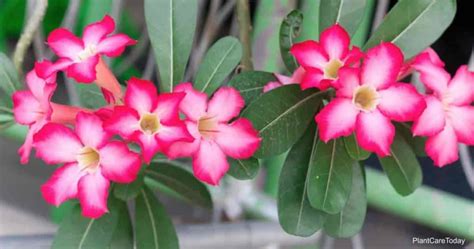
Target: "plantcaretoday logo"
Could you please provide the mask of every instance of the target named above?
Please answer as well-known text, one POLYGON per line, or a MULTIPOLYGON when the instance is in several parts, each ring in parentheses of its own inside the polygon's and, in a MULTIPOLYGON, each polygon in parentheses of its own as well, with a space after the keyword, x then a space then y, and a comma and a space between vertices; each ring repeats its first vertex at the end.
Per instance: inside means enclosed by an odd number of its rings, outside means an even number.
POLYGON ((465 239, 455 238, 449 237, 439 238, 431 237, 423 238, 417 237, 413 237, 412 239, 412 243, 415 244, 437 245, 464 245, 465 243, 465 239))

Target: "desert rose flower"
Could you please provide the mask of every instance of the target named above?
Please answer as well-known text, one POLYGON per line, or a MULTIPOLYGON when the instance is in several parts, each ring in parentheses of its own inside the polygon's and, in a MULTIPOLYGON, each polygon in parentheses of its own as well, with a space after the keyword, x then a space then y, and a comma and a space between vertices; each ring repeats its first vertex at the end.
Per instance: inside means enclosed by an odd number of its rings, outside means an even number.
POLYGON ((306 73, 301 82, 301 87, 303 90, 308 88, 315 87, 323 90, 331 86, 334 81, 338 79, 338 72, 341 67, 346 66, 350 66, 359 62, 363 55, 359 48, 354 46, 350 50, 350 36, 339 24, 335 24, 322 32, 320 42, 309 40, 293 45, 290 51, 295 57, 299 64, 305 69, 306 73))
POLYGON ((273 81, 266 84, 263 89, 263 92, 267 92, 271 90, 279 87, 284 85, 293 84, 299 84, 302 80, 305 74, 305 72, 304 68, 300 66, 293 73, 290 77, 276 73, 274 73, 274 75, 277 80, 278 81, 273 81))
POLYGON ((107 203, 110 181, 121 183, 130 183, 136 179, 141 164, 139 155, 130 151, 125 142, 115 141, 110 141, 110 135, 103 130, 101 120, 93 114, 81 113, 76 116, 75 132, 63 125, 52 123, 47 124, 34 136, 36 155, 49 164, 65 164, 56 170, 52 176, 41 188, 42 195, 48 203, 57 206, 69 199, 78 198, 82 208, 83 215, 90 218, 98 218, 108 211, 107 203))
POLYGON ((106 130, 113 133, 118 134, 125 139, 137 142, 140 145, 145 162, 149 163, 157 152, 160 151, 166 154, 170 145, 175 142, 180 141, 192 142, 194 139, 189 133, 183 121, 179 120, 179 106, 186 93, 163 93, 158 95, 157 89, 152 82, 135 78, 129 79, 124 101, 125 106, 116 106, 112 114, 111 118, 106 121, 105 126, 106 130))
POLYGON ((474 72, 470 72, 465 65, 460 67, 453 78, 444 70, 443 66, 436 62, 427 54, 422 54, 416 60, 413 67, 420 72, 420 78, 430 94, 425 96, 427 107, 424 111, 415 121, 412 128, 414 136, 428 136, 425 147, 427 155, 434 160, 435 165, 441 167, 458 160, 458 148, 457 143, 463 143, 469 145, 474 145, 474 107, 471 105, 474 100, 474 72))
POLYGON ((258 136, 258 132, 253 128, 251 122, 243 118, 237 118, 235 121, 229 122, 237 117, 244 106, 244 101, 239 92, 233 88, 229 87, 221 87, 208 102, 207 95, 201 92, 194 90, 190 83, 182 83, 173 90, 176 92, 183 92, 187 94, 180 105, 180 109, 187 116, 186 125, 189 131, 195 140, 191 143, 181 142, 174 143, 170 148, 169 155, 172 158, 191 156, 193 160, 193 170, 196 177, 205 182, 216 186, 229 168, 227 156, 237 159, 243 159, 251 157, 258 148, 261 140, 258 136))
POLYGON ((341 68, 339 78, 334 84, 336 88, 336 97, 318 113, 315 119, 318 125, 320 137, 324 142, 343 136, 347 136, 355 132, 357 142, 362 148, 376 153, 380 156, 390 155, 390 146, 393 141, 395 130, 391 120, 399 122, 411 121, 418 117, 426 106, 422 97, 411 84, 403 83, 397 83, 396 80, 403 62, 403 55, 399 48, 391 43, 382 43, 368 51, 360 69, 350 68, 341 68))

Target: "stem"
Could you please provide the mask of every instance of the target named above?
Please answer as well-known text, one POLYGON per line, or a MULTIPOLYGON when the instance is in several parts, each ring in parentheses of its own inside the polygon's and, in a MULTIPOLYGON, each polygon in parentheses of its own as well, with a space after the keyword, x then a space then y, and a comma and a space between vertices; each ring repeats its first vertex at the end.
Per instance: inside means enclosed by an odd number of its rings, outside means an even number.
POLYGON ((16 68, 20 75, 22 73, 22 65, 26 51, 31 44, 34 35, 38 28, 41 23, 46 11, 48 3, 48 0, 37 0, 37 2, 32 15, 28 20, 27 24, 16 46, 13 57, 13 61, 16 68))
POLYGON ((252 46, 251 41, 251 29, 252 31, 250 16, 248 0, 238 0, 237 5, 237 17, 239 25, 239 34, 240 40, 243 46, 243 54, 241 64, 242 71, 246 71, 253 70, 252 58, 251 51, 252 46))

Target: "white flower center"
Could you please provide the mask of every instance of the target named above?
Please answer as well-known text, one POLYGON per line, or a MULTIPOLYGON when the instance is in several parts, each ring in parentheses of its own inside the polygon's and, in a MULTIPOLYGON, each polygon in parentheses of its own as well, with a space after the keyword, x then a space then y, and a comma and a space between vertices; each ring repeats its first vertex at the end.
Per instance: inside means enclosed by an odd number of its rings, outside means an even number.
POLYGON ((84 50, 81 51, 77 56, 78 61, 83 61, 96 54, 96 46, 94 45, 87 45, 84 50))
POLYGON ((80 152, 77 156, 77 160, 80 168, 89 172, 89 173, 93 173, 98 169, 100 162, 100 155, 98 151, 91 147, 85 146, 87 147, 82 148, 80 152))
POLYGON ((367 112, 373 111, 377 106, 379 102, 379 97, 377 92, 375 88, 371 86, 364 85, 358 86, 354 92, 352 101, 355 106, 360 110, 367 112))
POLYGON ((327 63, 324 69, 324 77, 328 79, 335 79, 337 78, 339 69, 341 68, 343 64, 340 60, 336 59, 333 59, 327 63))
POLYGON ((143 115, 142 116, 139 122, 141 131, 145 133, 147 133, 151 135, 157 133, 161 126, 160 121, 157 115, 149 113, 143 115))
POLYGON ((203 136, 205 138, 213 138, 218 131, 218 124, 217 120, 213 117, 203 117, 199 119, 198 124, 198 129, 202 137, 203 136))

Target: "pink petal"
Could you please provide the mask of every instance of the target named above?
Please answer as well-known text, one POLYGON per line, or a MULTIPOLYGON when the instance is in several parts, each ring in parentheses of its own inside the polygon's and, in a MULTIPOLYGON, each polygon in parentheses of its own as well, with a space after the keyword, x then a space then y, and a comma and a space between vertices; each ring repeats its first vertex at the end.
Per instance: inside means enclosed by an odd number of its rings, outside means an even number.
POLYGON ((96 80, 96 70, 95 68, 98 63, 99 59, 99 56, 95 55, 97 56, 92 56, 83 61, 72 64, 67 68, 67 76, 75 79, 76 81, 84 83, 90 83, 96 80))
POLYGON ((182 101, 180 105, 180 110, 186 115, 189 120, 198 121, 206 113, 207 105, 207 95, 201 92, 194 90, 191 83, 182 83, 174 88, 174 92, 185 92, 186 94, 185 98, 182 101))
POLYGON ((102 126, 102 122, 100 118, 94 114, 90 114, 81 112, 77 114, 76 119, 75 129, 76 133, 84 145, 97 149, 101 147, 109 140, 111 136, 109 133, 105 132, 102 126))
POLYGON ((354 45, 345 58, 345 60, 343 61, 345 65, 352 66, 356 66, 358 67, 360 63, 360 60, 364 57, 364 53, 359 48, 355 46, 354 45))
POLYGON ((451 77, 450 77, 449 73, 444 70, 443 66, 436 62, 437 60, 433 61, 433 60, 429 53, 423 53, 417 56, 412 66, 420 73, 420 79, 425 86, 439 95, 446 91, 446 89, 451 77))
POLYGON ((49 35, 47 39, 47 43, 51 48, 59 57, 64 57, 72 59, 70 60, 75 60, 80 52, 84 49, 84 45, 82 41, 68 30, 63 28, 59 28, 52 31, 49 35))
POLYGON ((188 131, 184 122, 179 122, 172 125, 162 125, 159 131, 156 136, 160 148, 166 155, 171 144, 178 142, 187 142, 189 143, 194 141, 193 137, 188 131))
POLYGON ((388 88, 384 90, 379 91, 380 102, 377 106, 382 113, 386 116, 393 120, 400 122, 404 122, 411 121, 415 120, 423 111, 426 107, 426 104, 422 96, 419 94, 414 86, 406 83, 395 83, 388 88))
POLYGON ((395 129, 389 119, 376 109, 370 113, 362 112, 358 115, 356 123, 356 139, 358 143, 363 149, 374 152, 381 157, 386 156, 390 154, 390 147, 393 141, 395 133, 395 129))
POLYGON ((390 84, 395 82, 403 64, 403 55, 400 49, 394 44, 385 42, 379 45, 368 50, 368 51, 362 65, 361 80, 362 84, 370 85, 378 89, 383 89, 389 86, 390 84))
POLYGON ((436 134, 440 132, 444 128, 445 124, 445 116, 443 104, 439 100, 433 96, 430 95, 425 97, 426 105, 426 109, 422 113, 415 121, 412 126, 413 136, 431 136, 436 134))
POLYGON ((112 141, 99 150, 100 157, 100 163, 102 174, 108 179, 115 182, 122 183, 129 183, 135 180, 140 169, 141 163, 139 155, 129 150, 127 144, 123 142, 116 141, 112 141))
POLYGON ((47 113, 43 109, 40 102, 36 99, 30 91, 26 90, 20 90, 22 91, 17 91, 12 95, 13 105, 13 109, 15 121, 20 124, 27 125, 31 124, 42 118, 46 117, 47 113))
POLYGON ((330 59, 338 59, 342 60, 348 52, 350 41, 350 36, 339 24, 335 24, 323 31, 321 34, 320 42, 325 51, 328 55, 330 59))
POLYGON ((209 116, 214 117, 220 122, 224 122, 228 121, 233 118, 238 116, 240 112, 245 105, 244 101, 240 94, 240 92, 233 88, 225 86, 216 91, 209 102, 207 112, 209 116))
POLYGON ((282 81, 277 77, 280 81, 281 82, 284 84, 297 83, 301 83, 302 80, 306 72, 304 68, 301 66, 294 71, 290 79, 291 82, 284 82, 282 81))
POLYGON ((140 79, 132 77, 128 82, 127 89, 125 95, 125 104, 130 107, 136 110, 139 114, 146 113, 151 113, 156 107, 158 99, 158 94, 157 90, 155 86, 151 81, 145 80, 140 79))
POLYGON ((30 154, 33 147, 33 138, 36 133, 46 124, 46 121, 42 120, 30 125, 28 132, 25 138, 24 142, 20 148, 19 147, 18 153, 20 157, 20 163, 23 164, 27 164, 29 161, 30 154))
POLYGON ((35 70, 38 76, 41 78, 45 79, 49 77, 53 77, 53 75, 55 79, 57 71, 67 70, 68 67, 75 63, 73 59, 65 58, 59 58, 56 62, 52 63, 48 61, 38 62, 35 63, 35 70))
POLYGON ((305 68, 310 67, 322 69, 329 59, 328 56, 321 45, 315 41, 308 40, 303 42, 294 44, 291 48, 290 51, 295 57, 299 64, 305 68))
POLYGON ((219 131, 215 137, 215 141, 219 146, 224 153, 229 156, 233 158, 239 159, 243 159, 251 157, 255 152, 259 148, 261 140, 258 135, 258 131, 255 130, 249 120, 242 118, 240 118, 230 124, 219 124, 218 131, 219 131))
POLYGON ((36 149, 36 157, 43 159, 46 163, 51 164, 74 162, 76 161, 76 157, 83 145, 81 144, 79 139, 70 129, 63 125, 52 123, 47 123, 34 137, 34 146, 36 149))
POLYGON ((140 145, 142 154, 144 159, 145 163, 149 164, 157 152, 161 149, 155 135, 151 134, 146 134, 142 132, 138 133, 135 133, 132 138, 132 140, 137 142, 140 145))
POLYGON ((448 89, 449 98, 451 98, 451 103, 457 105, 467 105, 471 104, 474 100, 474 72, 469 71, 467 65, 462 65, 457 71, 453 79, 449 82, 448 89))
POLYGON ((90 24, 84 28, 83 39, 84 44, 89 45, 99 45, 100 41, 107 35, 113 32, 115 28, 115 24, 113 19, 109 16, 105 15, 103 19, 100 21, 90 24))
POLYGON ((349 98, 352 99, 354 94, 355 89, 360 85, 360 81, 359 74, 360 70, 355 68, 346 67, 342 67, 339 71, 339 77, 335 82, 334 80, 333 86, 337 89, 336 92, 336 96, 339 97, 349 98))
POLYGON ((109 181, 101 174, 100 169, 94 173, 85 175, 80 179, 78 187, 78 195, 79 199, 82 209, 82 215, 89 218, 95 219, 100 217, 104 214, 108 212, 107 204, 107 200, 109 192, 109 181))
POLYGON ((75 163, 68 163, 63 166, 59 167, 48 180, 48 181, 41 186, 41 192, 45 200, 51 205, 58 206, 64 202, 77 196, 78 188, 78 184, 81 177, 86 173, 75 163))
POLYGON ((283 85, 279 82, 275 81, 271 82, 269 82, 263 87, 263 91, 264 93, 270 91, 274 89, 282 86, 283 85))
POLYGON ((136 44, 136 41, 124 34, 118 34, 110 36, 104 39, 99 43, 97 48, 97 52, 100 53, 104 54, 110 57, 116 57, 121 55, 125 49, 126 46, 132 45, 136 44))
POLYGON ((197 152, 193 158, 193 170, 196 177, 197 178, 202 181, 212 185, 218 185, 220 180, 225 174, 228 171, 229 167, 226 157, 224 153, 217 144, 210 140, 202 140, 199 148, 197 152))
POLYGON ((335 98, 318 113, 315 118, 316 122, 318 125, 320 138, 325 142, 343 136, 347 136, 351 134, 354 130, 356 122, 357 117, 359 112, 355 107, 350 99, 342 98, 335 98))
POLYGON ((180 93, 174 92, 176 93, 163 93, 158 96, 157 106, 154 112, 158 115, 161 123, 171 123, 179 121, 179 106, 181 102, 184 98, 186 94, 181 92, 180 93))
POLYGON ((316 68, 312 68, 308 67, 309 68, 305 68, 306 72, 302 80, 300 85, 302 90, 304 90, 310 88, 318 88, 322 90, 326 89, 329 86, 324 85, 323 87, 321 83, 324 77, 324 74, 322 70, 316 68))
POLYGON ((435 135, 428 138, 425 145, 425 150, 428 156, 433 160, 435 165, 441 167, 454 162, 458 159, 458 147, 457 142, 456 135, 452 126, 447 124, 442 131, 435 135))
POLYGON ((451 124, 457 136, 457 140, 462 143, 469 145, 474 145, 474 106, 450 106, 448 113, 448 117, 451 124))
MULTIPOLYGON (((35 97, 35 98, 39 100, 44 99, 48 99, 52 94, 52 90, 53 92, 56 88, 56 75, 54 74, 46 80, 42 78, 39 77, 36 73, 35 69, 33 69, 27 74, 26 79, 26 83, 29 89, 35 97), (47 87, 48 87, 47 91, 45 91, 46 86, 47 87)), ((44 63, 48 63, 46 60, 44 63)))
POLYGON ((109 132, 116 134, 118 134, 124 138, 129 139, 134 133, 140 129, 139 122, 140 118, 138 114, 135 110, 125 106, 116 106, 111 117, 104 122, 104 128, 109 132))
POLYGON ((197 124, 191 121, 185 121, 186 128, 189 133, 194 139, 194 141, 190 142, 176 142, 172 144, 167 148, 166 152, 167 156, 171 159, 174 159, 182 157, 186 157, 194 155, 197 151, 200 145, 201 141, 201 136, 198 130, 197 124))

